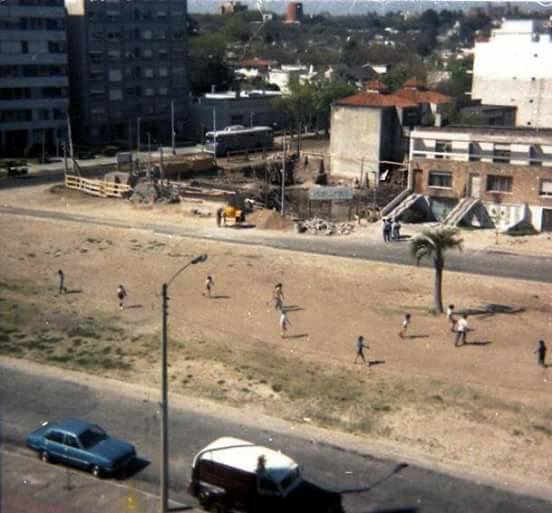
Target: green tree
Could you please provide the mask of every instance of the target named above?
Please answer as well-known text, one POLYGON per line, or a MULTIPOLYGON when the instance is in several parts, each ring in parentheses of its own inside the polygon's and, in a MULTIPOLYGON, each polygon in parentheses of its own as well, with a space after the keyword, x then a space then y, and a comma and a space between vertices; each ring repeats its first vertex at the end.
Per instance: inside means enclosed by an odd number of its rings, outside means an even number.
POLYGON ((324 80, 314 83, 314 99, 313 106, 316 118, 316 124, 317 128, 322 127, 327 130, 330 124, 331 107, 334 102, 345 97, 353 95, 356 91, 356 87, 350 83, 340 80, 324 80))
POLYGON ((297 153, 300 154, 301 144, 301 133, 304 125, 310 120, 315 104, 315 89, 311 83, 301 83, 296 80, 290 83, 290 88, 291 94, 287 96, 283 96, 274 100, 276 108, 283 110, 287 114, 288 118, 291 123, 292 130, 297 133, 297 153))
POLYGON ((443 313, 442 287, 443 272, 445 263, 445 252, 450 249, 457 249, 461 251, 463 240, 458 238, 458 229, 449 227, 440 227, 438 228, 424 230, 411 241, 410 246, 411 252, 418 264, 425 257, 431 258, 434 270, 434 299, 435 311, 439 313, 443 313))

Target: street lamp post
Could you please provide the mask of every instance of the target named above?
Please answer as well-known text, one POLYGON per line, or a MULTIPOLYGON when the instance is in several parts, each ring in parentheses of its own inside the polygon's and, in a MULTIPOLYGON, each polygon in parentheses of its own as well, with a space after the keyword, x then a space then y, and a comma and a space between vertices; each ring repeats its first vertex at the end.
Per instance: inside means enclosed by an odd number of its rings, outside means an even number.
POLYGON ((161 411, 160 422, 161 444, 161 472, 160 481, 161 513, 168 513, 169 472, 168 447, 168 343, 168 303, 169 299, 168 292, 169 287, 174 280, 189 266, 204 262, 208 259, 208 254, 203 254, 195 257, 176 272, 167 282, 163 283, 161 292, 162 298, 162 325, 161 348, 161 411))
POLYGON ((171 103, 171 140, 172 154, 176 156, 175 138, 176 134, 175 127, 175 117, 174 100, 172 100, 171 103))

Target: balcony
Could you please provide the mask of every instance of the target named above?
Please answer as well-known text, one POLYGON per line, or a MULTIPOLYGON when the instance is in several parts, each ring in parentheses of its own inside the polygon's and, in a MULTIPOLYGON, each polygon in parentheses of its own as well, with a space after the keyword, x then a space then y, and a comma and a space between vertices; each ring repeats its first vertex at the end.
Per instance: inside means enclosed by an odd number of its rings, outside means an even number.
POLYGON ((37 87, 68 87, 68 80, 67 76, 45 76, 43 77, 20 77, 0 79, 0 88, 11 88, 26 87, 30 88, 37 87))
POLYGON ((68 104, 68 98, 53 98, 51 99, 24 99, 4 100, 0 100, 0 111, 17 110, 33 110, 41 108, 66 108, 68 104))
POLYGON ((0 33, 0 40, 11 41, 66 41, 66 34, 65 30, 2 30, 0 33))
POLYGON ((30 54, 0 54, 0 65, 47 65, 51 64, 56 65, 63 65, 67 64, 67 56, 63 53, 52 53, 34 54, 28 53, 30 54))
POLYGON ((53 6, 49 7, 45 6, 4 6, 2 10, 3 12, 3 17, 14 18, 56 18, 65 19, 65 8, 61 6, 53 6))

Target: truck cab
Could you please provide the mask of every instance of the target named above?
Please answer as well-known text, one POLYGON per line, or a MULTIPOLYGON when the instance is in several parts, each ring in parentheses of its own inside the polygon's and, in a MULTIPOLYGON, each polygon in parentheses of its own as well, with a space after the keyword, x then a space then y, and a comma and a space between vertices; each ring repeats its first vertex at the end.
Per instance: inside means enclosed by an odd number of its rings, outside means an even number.
POLYGON ((325 491, 307 482, 303 479, 299 465, 289 457, 278 451, 236 438, 224 437, 216 440, 204 448, 195 456, 192 466, 192 477, 188 492, 198 499, 201 506, 206 510, 221 512, 234 511, 248 513, 267 513, 305 511, 305 505, 311 513, 322 512, 342 512, 340 494, 325 491), (322 509, 312 508, 320 497, 322 509))

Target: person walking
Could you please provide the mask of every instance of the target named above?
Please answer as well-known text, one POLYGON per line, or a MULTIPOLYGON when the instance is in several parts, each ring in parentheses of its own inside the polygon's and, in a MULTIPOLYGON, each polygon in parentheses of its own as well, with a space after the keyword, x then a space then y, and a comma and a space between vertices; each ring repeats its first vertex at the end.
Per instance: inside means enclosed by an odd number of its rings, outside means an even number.
POLYGON ((211 297, 211 291, 215 284, 213 279, 211 275, 208 275, 206 280, 205 283, 205 291, 203 295, 209 298, 211 297))
POLYGON ((466 339, 468 330, 469 330, 467 316, 465 313, 456 323, 456 328, 455 347, 458 347, 466 343, 466 339))
POLYGON ((117 289, 117 298, 118 296, 120 310, 124 310, 124 301, 127 296, 127 292, 125 288, 122 284, 120 284, 117 289))
POLYGON ((455 308, 453 304, 450 304, 448 307, 446 312, 447 318, 448 324, 449 322, 451 332, 455 331, 456 320, 454 316, 454 308, 455 308))
POLYGON ((545 344, 544 340, 540 339, 538 344, 537 349, 533 352, 538 355, 538 364, 542 367, 546 367, 546 362, 545 364, 547 348, 545 344))
POLYGON ((284 304, 283 303, 284 297, 283 288, 283 284, 281 283, 277 283, 279 284, 276 284, 273 290, 273 295, 272 300, 274 303, 274 308, 281 311, 283 308, 284 304))
POLYGON ((58 274, 59 282, 59 294, 66 293, 67 293, 67 290, 64 284, 65 278, 64 272, 60 269, 57 273, 58 274))
POLYGON ((216 210, 216 219, 217 227, 221 227, 222 222, 223 208, 220 208, 216 210))
POLYGON ((409 325, 410 325, 411 320, 411 316, 408 312, 404 315, 401 332, 400 330, 399 335, 400 338, 404 338, 406 334, 409 325))
POLYGON ((400 239, 400 233, 401 225, 398 219, 395 218, 392 223, 392 240, 399 241, 400 239))
POLYGON ((364 348, 369 349, 369 346, 364 342, 364 338, 363 336, 359 336, 357 340, 356 347, 356 355, 353 363, 356 364, 359 357, 360 358, 362 359, 363 363, 366 363, 366 359, 364 353, 364 348))
POLYGON ((287 313, 283 310, 282 309, 280 316, 280 332, 281 338, 285 338, 286 337, 288 328, 291 324, 287 316, 287 313))

